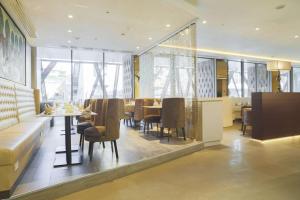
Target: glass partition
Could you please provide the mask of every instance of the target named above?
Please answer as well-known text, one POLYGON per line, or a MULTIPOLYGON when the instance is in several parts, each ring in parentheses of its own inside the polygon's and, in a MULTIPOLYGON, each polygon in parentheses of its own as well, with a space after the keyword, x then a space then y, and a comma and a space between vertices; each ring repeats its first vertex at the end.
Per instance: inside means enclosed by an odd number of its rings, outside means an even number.
POLYGON ((191 97, 195 96, 195 53, 189 50, 177 49, 168 46, 181 45, 187 47, 195 47, 195 25, 191 25, 191 26, 174 35, 174 36, 140 56, 140 91, 141 97, 153 97, 157 98, 174 97, 191 97))

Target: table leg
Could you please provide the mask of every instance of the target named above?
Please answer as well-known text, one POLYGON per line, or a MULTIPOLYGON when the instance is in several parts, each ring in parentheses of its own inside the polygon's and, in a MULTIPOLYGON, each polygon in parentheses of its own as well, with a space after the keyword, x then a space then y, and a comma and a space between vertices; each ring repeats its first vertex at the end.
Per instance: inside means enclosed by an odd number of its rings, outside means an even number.
POLYGON ((72 164, 72 160, 71 143, 71 126, 70 122, 71 118, 70 116, 66 116, 65 119, 65 141, 66 153, 66 157, 67 165, 71 165, 72 164))
POLYGON ((81 152, 78 152, 77 155, 73 155, 72 157, 71 135, 71 117, 69 116, 65 116, 65 154, 66 154, 64 158, 63 157, 59 159, 59 157, 56 158, 54 165, 54 167, 62 167, 66 166, 77 165, 82 163, 82 157, 81 152), (73 160, 75 161, 72 161, 73 160))

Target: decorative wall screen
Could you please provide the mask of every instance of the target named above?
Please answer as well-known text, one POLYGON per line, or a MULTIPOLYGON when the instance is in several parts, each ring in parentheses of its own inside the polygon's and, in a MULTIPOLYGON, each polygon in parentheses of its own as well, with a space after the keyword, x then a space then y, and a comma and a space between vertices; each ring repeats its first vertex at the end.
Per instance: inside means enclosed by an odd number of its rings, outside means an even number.
POLYGON ((244 97, 250 97, 252 92, 255 92, 256 90, 256 65, 253 63, 244 63, 244 93, 244 97))
POLYGON ((214 61, 213 59, 209 59, 197 58, 196 73, 196 85, 197 97, 207 98, 210 97, 215 97, 216 95, 215 80, 216 82, 215 68, 214 61))
POLYGON ((265 64, 257 64, 256 70, 257 78, 257 92, 270 92, 271 90, 270 77, 270 73, 268 72, 265 64))

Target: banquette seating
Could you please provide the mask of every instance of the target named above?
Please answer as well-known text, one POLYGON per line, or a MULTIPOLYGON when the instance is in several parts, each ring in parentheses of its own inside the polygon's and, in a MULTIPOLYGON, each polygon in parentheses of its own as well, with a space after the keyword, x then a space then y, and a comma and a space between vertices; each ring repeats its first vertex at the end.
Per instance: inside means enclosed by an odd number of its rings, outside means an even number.
POLYGON ((50 119, 46 118, 36 117, 36 106, 34 95, 34 91, 24 86, 19 85, 0 79, 0 178, 1 176, 0 185, 0 198, 5 198, 10 196, 13 191, 16 181, 29 162, 32 156, 40 146, 43 136, 49 129, 50 119))

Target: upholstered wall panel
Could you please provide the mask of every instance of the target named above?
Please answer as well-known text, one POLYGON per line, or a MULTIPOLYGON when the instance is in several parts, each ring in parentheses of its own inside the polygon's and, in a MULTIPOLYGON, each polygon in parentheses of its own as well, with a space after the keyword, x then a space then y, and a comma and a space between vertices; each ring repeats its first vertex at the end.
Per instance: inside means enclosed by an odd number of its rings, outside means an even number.
POLYGON ((212 59, 207 59, 197 58, 196 75, 196 81, 197 93, 197 97, 204 98, 208 98, 215 97, 215 71, 214 60, 212 59))
POLYGON ((17 114, 16 101, 15 95, 14 84, 6 80, 0 79, 0 130, 2 130, 13 125, 17 124, 18 122, 17 114))
POLYGON ((16 97, 18 108, 18 113, 19 121, 23 121, 31 117, 35 116, 36 112, 35 113, 34 95, 33 90, 29 88, 20 85, 16 85, 16 97))

